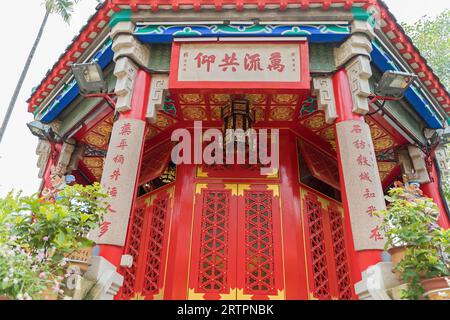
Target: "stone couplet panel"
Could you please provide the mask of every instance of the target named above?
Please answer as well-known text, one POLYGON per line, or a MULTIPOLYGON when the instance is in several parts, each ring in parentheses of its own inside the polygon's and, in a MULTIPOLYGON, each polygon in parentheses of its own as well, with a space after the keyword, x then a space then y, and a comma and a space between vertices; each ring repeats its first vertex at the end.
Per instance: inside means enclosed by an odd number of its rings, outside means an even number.
POLYGON ((145 128, 145 121, 132 119, 120 119, 115 123, 107 156, 102 181, 102 185, 110 197, 108 211, 103 223, 100 228, 91 234, 91 239, 98 244, 106 244, 110 245, 123 246, 125 242, 130 214, 135 192, 135 186, 141 154, 142 142, 144 138, 145 128))
POLYGON ((374 216, 374 212, 385 209, 385 204, 383 191, 378 171, 375 153, 369 127, 365 122, 356 120, 349 120, 336 124, 336 130, 340 162, 345 188, 349 211, 354 242, 356 251, 371 250, 383 250, 385 243, 385 237, 380 229, 380 219, 374 216))

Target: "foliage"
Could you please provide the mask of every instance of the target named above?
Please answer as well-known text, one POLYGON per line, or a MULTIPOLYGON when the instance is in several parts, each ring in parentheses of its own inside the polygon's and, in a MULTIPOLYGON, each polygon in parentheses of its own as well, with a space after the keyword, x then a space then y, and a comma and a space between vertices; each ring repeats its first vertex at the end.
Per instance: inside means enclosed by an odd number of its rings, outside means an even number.
MULTIPOLYGON (((69 23, 74 10, 74 6, 80 2, 82 0, 43 0, 43 2, 46 8, 47 12, 61 16, 65 22, 69 23)), ((103 0, 98 0, 96 1, 100 3, 103 0)))
POLYGON ((71 16, 74 10, 74 5, 76 5, 81 0, 46 0, 42 1, 44 2, 47 12, 54 14, 60 15, 63 19, 65 22, 69 23, 70 21, 71 16))
POLYGON ((440 78, 442 83, 448 88, 450 88, 450 14, 450 9, 447 9, 434 19, 427 16, 412 24, 403 23, 402 25, 406 32, 412 39, 413 43, 417 46, 421 53, 426 59, 435 72, 440 78))
POLYGON ((439 155, 440 161, 445 161, 445 163, 444 164, 439 166, 438 168, 440 172, 439 172, 441 179, 441 183, 443 194, 444 199, 443 200, 448 204, 450 204, 450 175, 448 170, 443 170, 447 167, 448 169, 450 166, 450 145, 449 143, 445 143, 440 146, 441 150, 440 149, 441 155, 440 157, 439 155))
POLYGON ((446 198, 447 203, 450 203, 450 184, 446 182, 446 183, 443 184, 444 197, 446 198))
POLYGON ((56 293, 59 291, 59 283, 62 279, 62 277, 55 276, 52 272, 49 265, 36 259, 19 246, 11 243, 7 244, 4 243, 0 245, 0 295, 4 295, 21 300, 29 300, 38 298, 42 292, 49 290, 52 286, 56 293))
POLYGON ((450 262, 449 258, 450 250, 450 230, 445 230, 439 227, 437 223, 439 212, 437 206, 432 199, 422 197, 410 192, 407 188, 394 188, 389 191, 389 195, 385 198, 389 203, 388 209, 377 213, 377 215, 383 217, 383 222, 381 226, 387 237, 386 249, 393 246, 394 247, 405 246, 407 249, 405 258, 395 268, 400 272, 405 283, 408 283, 408 289, 403 292, 402 298, 407 299, 419 299, 424 292, 420 282, 425 278, 432 278, 446 276, 450 276, 450 262))
MULTIPOLYGON (((0 295, 7 295, 13 298, 17 298, 25 292, 33 299, 38 298, 37 291, 27 280, 33 278, 39 281, 36 275, 49 274, 54 276, 44 278, 53 281, 63 274, 67 256, 79 249, 94 245, 91 241, 87 239, 88 233, 100 225, 107 208, 106 197, 98 183, 93 185, 85 187, 78 185, 68 187, 59 193, 58 200, 48 201, 36 196, 23 196, 20 192, 16 194, 11 192, 4 199, 0 199, 0 243, 4 255, 15 253, 17 257, 4 264, 0 264, 0 274, 8 273, 12 269, 29 268, 30 272, 26 273, 17 272, 12 275, 12 279, 16 282, 16 287, 7 289, 0 287, 0 295)), ((38 283, 35 288, 43 288, 38 283)))

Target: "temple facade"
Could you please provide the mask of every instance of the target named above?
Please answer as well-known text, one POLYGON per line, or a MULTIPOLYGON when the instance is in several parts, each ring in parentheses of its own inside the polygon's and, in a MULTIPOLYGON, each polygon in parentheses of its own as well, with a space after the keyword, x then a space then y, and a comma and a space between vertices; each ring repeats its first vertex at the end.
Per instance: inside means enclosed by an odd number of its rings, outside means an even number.
MULTIPOLYGON (((441 226, 449 228, 448 210, 440 188, 439 162, 434 158, 440 134, 449 124, 450 96, 383 2, 375 0, 105 0, 30 97, 29 110, 39 122, 50 127, 60 138, 58 142, 42 138, 37 149, 43 195, 53 192, 64 177, 71 174, 79 184, 101 183, 110 197, 108 211, 103 225, 90 236, 97 243, 90 267, 80 278, 99 283, 97 298, 101 299, 254 300, 335 299, 342 300, 380 298, 375 293, 388 285, 390 275, 386 273, 389 257, 384 251, 385 239, 375 212, 386 208, 384 196, 393 183, 406 176, 419 184, 424 193, 439 205, 441 226), (202 135, 207 131, 219 133, 226 129, 251 129, 267 138, 266 151, 260 142, 247 147, 260 149, 256 161, 208 163, 195 158, 197 147, 203 155, 209 141, 202 135), (383 76, 390 71, 408 73, 416 77, 401 97, 385 99, 376 93, 383 76), (71 66, 86 63, 100 67, 106 86, 97 93, 86 93, 72 74, 71 66), (279 155, 270 171, 260 155, 273 156, 277 149, 279 155), (186 148, 178 154, 182 134, 188 134, 181 143, 193 149, 191 157, 186 148)), ((212 156, 223 159, 216 149, 212 156)))

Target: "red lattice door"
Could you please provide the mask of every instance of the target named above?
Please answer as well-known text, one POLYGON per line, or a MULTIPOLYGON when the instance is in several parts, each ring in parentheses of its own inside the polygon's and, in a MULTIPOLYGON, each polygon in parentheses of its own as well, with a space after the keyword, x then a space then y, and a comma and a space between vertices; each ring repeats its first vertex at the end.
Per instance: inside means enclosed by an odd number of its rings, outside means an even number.
POLYGON ((123 268, 124 280, 124 284, 121 293, 123 299, 161 300, 164 296, 164 288, 169 239, 170 225, 172 217, 173 197, 173 188, 158 191, 138 200, 135 210, 132 216, 126 248, 126 254, 133 256, 133 263, 132 268, 123 268))
POLYGON ((192 243, 189 299, 240 299, 284 299, 283 270, 281 236, 281 229, 278 186, 266 185, 257 186, 229 184, 225 185, 199 184, 197 186, 192 243))
POLYGON ((350 276, 349 262, 346 244, 346 237, 343 224, 343 209, 340 204, 323 196, 318 193, 303 187, 301 191, 302 205, 302 213, 304 221, 305 235, 305 243, 308 265, 308 286, 310 299, 331 300, 348 300, 353 299, 354 295, 352 282, 350 276))
POLYGON ((282 256, 282 244, 279 189, 279 185, 256 185, 248 186, 239 184, 238 189, 239 198, 238 213, 238 267, 237 272, 238 286, 237 299, 242 300, 248 299, 259 300, 267 300, 272 299, 285 300, 285 295, 283 279, 284 274, 282 256))

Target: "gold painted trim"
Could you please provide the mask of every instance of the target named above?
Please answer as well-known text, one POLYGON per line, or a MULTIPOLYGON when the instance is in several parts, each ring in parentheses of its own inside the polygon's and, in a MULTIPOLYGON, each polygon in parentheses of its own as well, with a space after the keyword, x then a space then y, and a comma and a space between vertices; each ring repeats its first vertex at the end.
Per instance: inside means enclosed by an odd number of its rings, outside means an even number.
POLYGON ((164 300, 164 296, 167 276, 168 262, 169 257, 170 253, 170 248, 172 231, 173 223, 172 225, 173 219, 174 208, 175 200, 175 186, 171 186, 167 191, 169 195, 169 199, 171 208, 170 213, 170 217, 168 229, 169 230, 168 235, 166 253, 164 276, 162 285, 161 294, 161 299, 158 300, 164 300))
POLYGON ((319 202, 321 203, 322 209, 326 209, 330 206, 330 202, 325 199, 321 197, 316 195, 319 202))
POLYGON ((307 253, 306 236, 306 228, 308 225, 306 220, 305 222, 305 217, 304 212, 305 208, 304 207, 305 190, 301 188, 300 189, 300 205, 301 225, 303 240, 304 257, 305 265, 306 281, 307 291, 310 292, 309 275, 309 261, 307 253))
POLYGON ((271 300, 286 300, 286 297, 285 290, 278 290, 278 294, 275 296, 270 295, 269 298, 271 300))
POLYGON ((334 203, 339 206, 342 206, 342 202, 337 201, 337 200, 330 197, 310 187, 303 183, 300 183, 300 187, 303 191, 304 190, 312 192, 318 196, 323 198, 331 203, 334 203))
POLYGON ((237 298, 237 289, 230 289, 230 293, 228 294, 220 294, 221 298, 221 300, 229 301, 230 300, 236 300, 237 298))
MULTIPOLYGON (((237 289, 237 300, 252 300, 252 299, 254 295, 252 295, 244 294, 244 290, 242 289, 237 289)), ((277 295, 268 295, 268 298, 271 300, 286 300, 285 290, 278 290, 278 291, 277 295)))
POLYGON ((208 172, 203 171, 203 169, 202 165, 197 165, 196 168, 196 178, 200 179, 231 180, 239 180, 243 179, 248 180, 261 180, 263 181, 268 179, 273 180, 281 179, 280 178, 280 170, 278 169, 274 169, 273 172, 268 175, 262 175, 259 177, 243 177, 245 178, 239 177, 218 177, 210 176, 208 172))
MULTIPOLYGON (((282 271, 283 269, 282 276, 283 289, 286 290, 286 270, 285 263, 286 265, 285 256, 285 251, 284 234, 283 213, 283 209, 281 192, 280 190, 280 195, 278 199, 279 207, 279 213, 280 229, 281 245, 282 271)), ((278 187, 281 189, 281 186, 278 187)))
POLYGON ((165 192, 169 195, 169 199, 173 199, 174 198, 175 186, 174 184, 169 184, 169 185, 162 187, 151 192, 136 199, 136 200, 143 201, 148 206, 152 206, 154 201, 157 197, 165 192))
MULTIPOLYGON (((205 297, 206 293, 197 293, 196 294, 195 289, 189 289, 188 298, 188 300, 192 300, 203 301, 205 300, 204 295, 205 297)), ((236 300, 238 293, 237 294, 237 289, 230 289, 230 293, 228 294, 219 294, 221 298, 219 300, 230 301, 236 300)))
POLYGON ((172 200, 174 199, 175 188, 174 187, 170 187, 172 188, 167 189, 167 194, 169 195, 169 199, 172 200))
MULTIPOLYGON (((188 268, 187 282, 186 285, 187 290, 186 295, 187 295, 187 299, 190 300, 190 297, 191 289, 189 289, 190 285, 191 270, 192 256, 192 249, 193 236, 194 226, 195 216, 196 212, 195 211, 197 203, 197 194, 201 194, 201 190, 205 188, 207 188, 207 184, 196 184, 196 190, 194 194, 193 200, 193 204, 191 210, 191 224, 189 249, 188 268)), ((195 294, 195 289, 192 289, 194 294, 195 294)))
POLYGON ((208 178, 209 176, 209 174, 208 173, 203 171, 202 165, 197 165, 197 178, 208 178))
POLYGON ((157 295, 156 293, 153 298, 153 300, 164 300, 164 289, 160 289, 157 295))
POLYGON ((207 189, 208 185, 209 184, 196 184, 196 194, 201 194, 203 189, 207 189))
MULTIPOLYGON (((267 186, 267 189, 273 192, 273 197, 278 197, 280 221, 281 235, 282 246, 283 280, 284 288, 286 288, 284 247, 283 229, 282 212, 282 206, 280 194, 280 186, 277 184, 271 184, 267 185, 262 183, 260 185, 267 186)), ((230 289, 230 294, 220 294, 222 300, 251 300, 254 295, 245 295, 243 289, 230 289)), ((251 190, 251 184, 225 184, 225 189, 231 190, 233 196, 244 196, 244 191, 251 190)), ((191 235, 189 257, 188 283, 190 282, 191 261, 193 233, 194 224, 193 226, 196 204, 196 200, 194 196, 191 229, 191 235)), ((188 285, 188 300, 205 300, 204 297, 205 293, 196 293, 194 289, 190 289, 188 285)), ((279 290, 277 295, 268 296, 270 300, 285 300, 286 298, 285 289, 279 290)), ((196 194, 201 194, 202 190, 208 187, 208 184, 196 184, 196 194)))
POLYGON ((156 198, 159 193, 155 193, 157 194, 153 194, 146 199, 145 202, 147 206, 148 207, 152 206, 156 198))
MULTIPOLYGON (((309 264, 308 257, 306 249, 306 229, 308 226, 307 222, 305 219, 304 214, 305 210, 304 205, 304 201, 308 193, 314 194, 316 196, 322 207, 322 209, 327 209, 332 205, 332 201, 322 197, 320 192, 316 192, 307 188, 300 187, 300 194, 301 202, 300 206, 303 225, 302 232, 303 230, 303 238, 305 261, 305 268, 307 276, 306 275, 307 283, 307 289, 309 293, 309 300, 318 300, 310 290, 309 281, 309 275, 308 268, 309 264)), ((339 202, 333 201, 339 211, 344 219, 344 211, 343 207, 339 202)), ((334 296, 333 295, 332 300, 338 300, 340 299, 334 296)))
POLYGON ((309 295, 308 299, 311 300, 319 300, 319 299, 315 297, 314 293, 310 292, 309 291, 309 295))
POLYGON ((267 179, 278 179, 279 177, 279 169, 274 169, 272 174, 267 175, 267 179))
POLYGON ((195 289, 189 289, 188 296, 188 300, 193 300, 202 301, 206 299, 204 297, 205 293, 197 293, 196 294, 195 289))
POLYGON ((244 192, 251 189, 251 185, 249 184, 239 184, 238 187, 238 191, 237 195, 240 196, 244 196, 244 192))
POLYGON ((305 198, 308 193, 315 195, 322 206, 323 209, 326 209, 333 204, 337 206, 336 207, 340 209, 342 208, 342 204, 324 195, 318 191, 315 190, 310 188, 305 187, 304 188, 302 184, 300 187, 301 191, 301 196, 302 200, 305 198))
POLYGON ((246 295, 244 294, 244 290, 242 289, 237 289, 237 300, 252 300, 253 295, 246 295))
POLYGON ((141 292, 137 292, 130 300, 145 300, 145 296, 143 296, 141 292))
POLYGON ((273 192, 273 196, 276 197, 280 198, 280 189, 279 185, 267 185, 267 190, 271 191, 273 192))
POLYGON ((238 185, 236 184, 225 184, 225 189, 230 190, 232 194, 232 196, 237 196, 238 194, 238 185))

